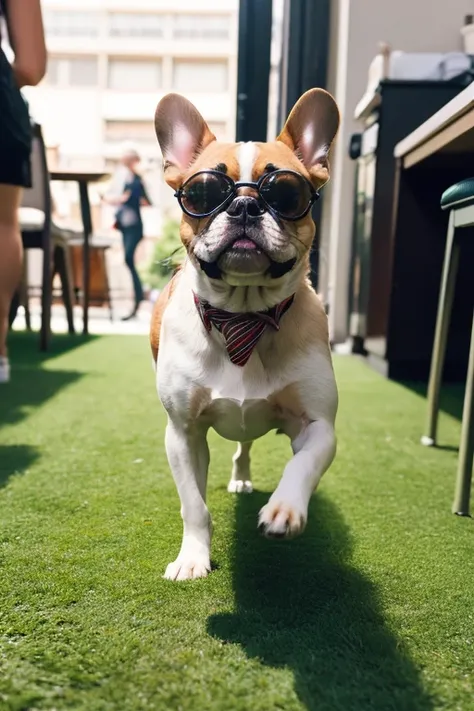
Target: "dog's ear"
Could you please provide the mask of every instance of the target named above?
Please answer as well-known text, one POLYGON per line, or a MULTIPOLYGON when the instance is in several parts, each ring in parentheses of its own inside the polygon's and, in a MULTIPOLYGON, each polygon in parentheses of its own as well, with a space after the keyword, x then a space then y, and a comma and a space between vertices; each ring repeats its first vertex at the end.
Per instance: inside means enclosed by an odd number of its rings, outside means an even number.
POLYGON ((280 135, 276 138, 291 148, 306 167, 314 184, 320 188, 329 178, 329 167, 328 156, 330 148, 339 127, 339 112, 335 101, 331 95, 322 89, 310 89, 300 98, 293 108, 280 135))
POLYGON ((165 179, 172 187, 177 188, 182 174, 191 164, 199 152, 216 139, 199 112, 192 103, 180 95, 171 93, 167 95, 158 103, 155 114, 155 128, 158 141, 163 155, 164 163, 165 179))

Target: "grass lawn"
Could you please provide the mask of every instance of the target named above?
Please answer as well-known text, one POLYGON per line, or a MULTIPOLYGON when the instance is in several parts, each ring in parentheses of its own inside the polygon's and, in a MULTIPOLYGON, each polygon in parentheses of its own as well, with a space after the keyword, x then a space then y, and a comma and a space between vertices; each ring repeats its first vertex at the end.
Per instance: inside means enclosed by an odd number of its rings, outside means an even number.
MULTIPOLYGON (((460 423, 454 415, 442 414, 441 429, 444 449, 433 451, 419 446, 426 400, 413 390, 386 381, 350 357, 335 360, 341 399, 338 423, 339 447, 337 459, 313 500, 307 532, 294 542, 271 542, 258 537, 256 514, 275 486, 290 450, 286 439, 271 434, 257 442, 253 459, 254 495, 239 497, 225 492, 234 445, 212 436, 209 502, 215 526, 212 576, 200 581, 178 584, 161 579, 166 565, 178 554, 181 530, 178 501, 163 449, 164 416, 156 398, 146 338, 112 337, 82 341, 55 337, 52 354, 39 356, 36 339, 18 333, 12 338, 13 382, 0 388, 0 710, 136 711, 148 709, 194 711, 343 711, 474 710, 474 522, 450 514, 460 423)), ((462 393, 449 392, 445 408, 456 413, 462 393)))

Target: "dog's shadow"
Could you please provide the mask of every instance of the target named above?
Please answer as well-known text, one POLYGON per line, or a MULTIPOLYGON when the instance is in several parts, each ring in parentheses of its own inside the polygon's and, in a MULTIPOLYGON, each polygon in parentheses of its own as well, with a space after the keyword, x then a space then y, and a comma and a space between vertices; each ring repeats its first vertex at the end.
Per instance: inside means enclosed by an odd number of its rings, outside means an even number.
MULTIPOLYGON (((305 707, 313 711, 382 711, 386 710, 425 711, 433 708, 433 701, 423 689, 416 668, 400 641, 386 626, 375 586, 351 565, 352 543, 348 529, 335 505, 319 494, 312 501, 307 529, 301 538, 293 541, 274 542, 263 539, 256 532, 257 512, 268 501, 269 493, 255 492, 250 496, 238 496, 236 504, 236 529, 232 563, 237 612, 233 614, 211 616, 207 622, 210 634, 224 642, 240 644, 248 656, 273 667, 288 667, 293 671, 296 695, 305 707)), ((283 700, 270 708, 286 708, 283 700)))

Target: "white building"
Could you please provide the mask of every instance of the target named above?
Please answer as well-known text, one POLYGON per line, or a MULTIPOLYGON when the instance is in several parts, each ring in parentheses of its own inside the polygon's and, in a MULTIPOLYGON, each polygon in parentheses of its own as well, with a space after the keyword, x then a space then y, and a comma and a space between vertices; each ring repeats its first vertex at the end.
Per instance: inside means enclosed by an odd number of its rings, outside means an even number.
MULTIPOLYGON (((42 125, 50 166, 73 169, 90 168, 114 170, 123 141, 134 142, 142 157, 142 173, 154 207, 143 209, 145 239, 137 255, 139 263, 150 260, 154 241, 160 236, 163 216, 179 209, 171 191, 163 182, 160 152, 154 130, 154 112, 160 98, 171 91, 183 94, 197 106, 219 139, 234 140, 236 117, 238 22, 238 0, 41 0, 48 53, 47 75, 38 87, 28 87, 24 90, 33 118, 42 125)), ((89 187, 95 231, 108 232, 114 242, 108 253, 109 276, 114 296, 130 293, 129 276, 123 265, 120 235, 111 230, 114 220, 114 208, 101 204, 100 193, 107 189, 121 188, 112 184, 89 187)), ((80 228, 80 212, 77 186, 73 183, 52 183, 56 219, 80 228)))
MULTIPOLYGON (((122 143, 127 140, 136 143, 144 160, 145 175, 158 208, 166 208, 169 192, 162 190, 159 150, 154 131, 153 117, 157 103, 164 94, 172 91, 184 94, 197 106, 218 138, 232 140, 235 130, 237 66, 238 0, 112 0, 41 0, 48 52, 48 73, 40 86, 25 91, 35 118, 43 127, 46 144, 58 147, 58 159, 63 167, 102 166, 113 169, 122 143)), ((64 198, 71 191, 65 186, 64 198)))
POLYGON ((156 156, 156 141, 153 128, 153 114, 160 96, 172 91, 185 94, 201 111, 219 137, 233 137, 235 118, 237 43, 237 0, 174 0, 43 0, 42 5, 49 57, 47 76, 39 88, 30 91, 35 111, 44 124, 48 140, 59 144, 64 155, 75 157, 100 154, 106 158, 116 157, 117 145, 125 139, 140 143, 149 156, 156 156))

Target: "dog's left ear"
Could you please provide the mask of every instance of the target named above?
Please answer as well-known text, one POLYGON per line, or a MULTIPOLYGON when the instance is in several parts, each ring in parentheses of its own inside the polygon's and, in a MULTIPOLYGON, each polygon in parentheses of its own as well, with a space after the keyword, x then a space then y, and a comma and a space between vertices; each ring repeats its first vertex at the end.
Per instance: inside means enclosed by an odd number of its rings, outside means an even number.
POLYGON ((172 93, 162 98, 156 109, 155 116, 155 130, 164 160, 164 174, 166 182, 176 189, 179 185, 182 175, 195 159, 198 153, 216 139, 201 115, 194 105, 183 96, 172 93))
POLYGON ((335 101, 331 95, 322 89, 310 89, 300 98, 293 108, 282 131, 277 139, 291 148, 305 165, 315 186, 319 189, 329 178, 329 165, 328 156, 330 148, 339 127, 339 112, 335 101))

